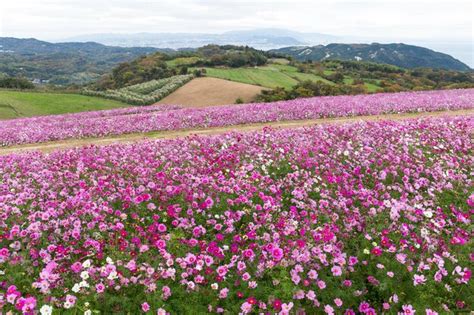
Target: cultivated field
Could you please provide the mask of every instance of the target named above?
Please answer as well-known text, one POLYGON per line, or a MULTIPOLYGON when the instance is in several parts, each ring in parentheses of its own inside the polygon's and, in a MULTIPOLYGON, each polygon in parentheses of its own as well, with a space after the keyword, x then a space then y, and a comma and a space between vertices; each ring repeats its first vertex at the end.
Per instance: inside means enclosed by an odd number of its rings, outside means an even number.
POLYGON ((0 126, 0 142, 1 146, 52 141, 78 138, 99 137, 136 133, 230 126, 259 123, 264 123, 293 120, 304 120, 337 117, 349 117, 365 115, 378 115, 382 114, 464 110, 473 108, 474 98, 474 89, 461 89, 459 90, 449 90, 377 94, 350 96, 320 97, 300 99, 271 103, 257 103, 199 108, 180 108, 176 106, 168 107, 161 105, 85 113, 20 119, 3 122, 0 126))
POLYGON ((205 77, 194 79, 157 103, 162 104, 171 104, 180 105, 186 107, 203 107, 217 105, 233 104, 239 98, 245 102, 250 102, 254 100, 257 94, 258 94, 262 91, 262 87, 248 84, 239 83, 221 79, 205 77))
POLYGON ((443 314, 458 313, 471 309, 472 255, 470 208, 474 207, 472 168, 474 164, 472 135, 474 123, 472 117, 430 118, 402 121, 368 122, 220 135, 81 148, 44 154, 34 152, 0 157, 0 229, 1 311, 77 314, 86 311, 93 313, 148 314, 260 313, 353 314, 398 313, 443 314))
POLYGON ((60 140, 37 143, 14 145, 4 147, 0 147, 0 155, 32 151, 48 152, 92 145, 99 146, 122 143, 128 144, 148 140, 184 138, 197 135, 202 136, 216 135, 234 132, 253 132, 263 130, 267 128, 278 129, 284 129, 308 127, 317 125, 336 124, 342 124, 358 122, 367 122, 389 120, 393 121, 424 118, 445 117, 468 117, 474 115, 474 109, 466 110, 445 111, 429 112, 373 115, 336 118, 327 118, 304 120, 281 121, 261 123, 256 123, 218 127, 213 127, 189 129, 121 134, 123 135, 104 136, 97 138, 91 138, 60 140))
POLYGON ((188 82, 193 79, 193 75, 178 75, 158 80, 153 80, 129 86, 114 90, 99 91, 87 89, 85 89, 81 92, 86 95, 102 97, 105 98, 120 101, 132 105, 150 105, 157 102, 170 94, 188 82))
MULTIPOLYGON (((471 215, 474 208, 473 170, 474 89, 462 89, 297 99, 289 101, 186 108, 174 105, 159 105, 17 119, 0 122, 0 210, 0 314, 174 314, 384 314, 444 314, 459 313, 472 309, 472 264, 471 215)), ((155 89, 157 84, 134 86, 136 93, 155 89)), ((202 78, 201 88, 218 79, 202 78)))
POLYGON ((14 91, 0 90, 0 119, 7 119, 45 115, 54 115, 87 111, 93 111, 119 108, 127 106, 126 104, 111 100, 81 95, 73 94, 50 93, 14 91))

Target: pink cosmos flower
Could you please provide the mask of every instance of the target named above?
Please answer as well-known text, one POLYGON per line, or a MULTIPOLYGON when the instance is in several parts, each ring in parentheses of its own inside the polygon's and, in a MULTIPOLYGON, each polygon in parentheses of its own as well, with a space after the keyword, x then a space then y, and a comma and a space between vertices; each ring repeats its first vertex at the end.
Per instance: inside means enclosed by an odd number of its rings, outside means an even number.
POLYGON ((350 255, 349 260, 348 262, 350 266, 353 266, 358 263, 358 261, 357 257, 351 256, 350 255))
POLYGON ((253 305, 247 302, 245 302, 241 305, 241 309, 243 313, 243 314, 247 314, 251 312, 253 305))
POLYGON ((413 279, 414 286, 421 285, 425 283, 426 281, 426 279, 424 275, 419 275, 415 274, 414 277, 414 281, 413 279))
POLYGON ((399 314, 406 315, 411 315, 415 314, 416 311, 414 310, 412 305, 403 305, 402 308, 403 312, 399 312, 399 314))
POLYGON ((338 266, 333 266, 331 269, 332 272, 334 276, 341 276, 342 274, 342 269, 338 266))
POLYGON ((272 251, 273 260, 276 261, 280 261, 283 257, 283 250, 279 248, 274 248, 272 251))
POLYGON ((359 307, 359 311, 362 313, 366 313, 369 308, 370 308, 370 304, 364 301, 365 302, 360 303, 359 307))
POLYGON ((105 285, 102 283, 98 283, 98 285, 97 283, 95 287, 97 292, 98 293, 103 293, 105 290, 105 285))
POLYGON ((316 270, 312 269, 308 272, 308 276, 309 278, 314 280, 318 278, 318 274, 316 270))
POLYGON ((224 288, 220 290, 219 294, 219 298, 222 299, 226 298, 229 291, 229 289, 225 288, 224 288))
POLYGON ((374 247, 371 251, 372 254, 376 256, 380 256, 382 254, 382 250, 378 247, 374 247))
POLYGON ((73 272, 78 273, 82 270, 82 264, 80 262, 76 262, 71 265, 71 269, 73 272))
POLYGON ((141 308, 143 312, 148 312, 150 309, 150 305, 146 302, 145 302, 141 304, 141 308))
POLYGON ((294 306, 293 302, 288 302, 290 303, 283 303, 281 306, 281 310, 280 314, 284 315, 285 314, 289 314, 289 313, 293 307, 294 306))
POLYGON ((324 281, 320 280, 318 280, 317 283, 318 286, 321 290, 326 288, 326 283, 324 281))
POLYGON ((325 313, 329 315, 334 315, 334 309, 333 307, 329 305, 325 305, 324 310, 325 313))

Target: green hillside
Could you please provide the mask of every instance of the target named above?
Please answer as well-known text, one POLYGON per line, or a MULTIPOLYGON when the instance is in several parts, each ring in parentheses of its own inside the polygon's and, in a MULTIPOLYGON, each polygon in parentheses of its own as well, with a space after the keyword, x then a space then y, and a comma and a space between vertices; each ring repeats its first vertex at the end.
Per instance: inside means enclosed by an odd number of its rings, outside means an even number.
MULTIPOLYGON (((270 64, 266 66, 250 68, 211 68, 207 67, 198 69, 205 69, 206 76, 224 79, 232 81, 256 85, 271 88, 282 87, 286 89, 290 89, 299 83, 304 81, 321 82, 332 85, 336 84, 335 83, 326 79, 319 75, 311 72, 307 73, 300 72, 297 67, 289 65, 275 64, 270 64)), ((363 82, 369 93, 380 90, 380 87, 372 83, 363 82)), ((351 77, 346 75, 344 78, 344 83, 350 84, 355 80, 351 77)))
POLYGON ((272 88, 279 87, 290 88, 299 82, 279 70, 269 67, 260 67, 258 68, 204 68, 206 72, 206 76, 224 79, 232 81, 256 85, 272 88))
POLYGON ((73 94, 56 93, 28 92, 12 91, 0 90, 0 119, 8 119, 24 117, 70 113, 86 111, 111 109, 128 106, 116 101, 95 97, 73 94))

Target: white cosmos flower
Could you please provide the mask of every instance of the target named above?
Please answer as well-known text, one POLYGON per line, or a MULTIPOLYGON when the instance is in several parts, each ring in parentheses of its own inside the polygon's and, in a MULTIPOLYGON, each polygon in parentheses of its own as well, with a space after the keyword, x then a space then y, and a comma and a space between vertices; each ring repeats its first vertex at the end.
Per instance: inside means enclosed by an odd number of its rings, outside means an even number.
POLYGON ((72 290, 74 293, 78 293, 79 292, 81 287, 80 286, 77 282, 72 288, 72 290))
POLYGON ((43 315, 51 315, 53 310, 53 307, 49 305, 43 305, 40 309, 40 314, 43 315))
POLYGON ((428 218, 432 218, 433 214, 433 212, 429 210, 427 210, 423 212, 424 216, 428 218))
POLYGON ((80 277, 84 280, 88 279, 89 277, 89 273, 86 271, 82 271, 80 275, 80 277))

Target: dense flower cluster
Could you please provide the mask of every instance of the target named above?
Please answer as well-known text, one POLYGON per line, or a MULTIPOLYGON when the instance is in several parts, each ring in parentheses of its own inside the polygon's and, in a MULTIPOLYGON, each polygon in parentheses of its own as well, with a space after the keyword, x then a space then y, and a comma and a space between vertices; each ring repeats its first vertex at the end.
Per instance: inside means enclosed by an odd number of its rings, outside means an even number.
POLYGON ((272 103, 263 103, 171 110, 162 110, 162 105, 141 108, 127 114, 102 117, 100 113, 84 113, 62 116, 39 117, 13 120, 0 122, 0 145, 5 146, 15 144, 42 142, 72 138, 95 137, 110 135, 118 135, 127 133, 185 129, 190 128, 203 128, 291 120, 315 119, 329 117, 340 117, 394 113, 449 110, 474 109, 474 88, 463 90, 450 90, 396 93, 350 96, 320 97, 272 103))
POLYGON ((119 313, 182 314, 220 313, 339 314, 442 314, 472 309, 472 214, 474 210, 473 178, 474 148, 470 135, 474 130, 474 117, 331 125, 289 130, 269 130, 246 134, 232 133, 224 135, 85 148, 56 152, 47 155, 36 152, 0 157, 0 313, 13 312, 50 314, 55 311, 119 313))
POLYGON ((115 100, 121 101, 128 104, 135 105, 149 105, 157 102, 188 82, 193 78, 193 75, 179 75, 158 80, 154 80, 122 88, 117 90, 97 91, 86 89, 83 90, 83 94, 93 96, 98 96, 115 100))

